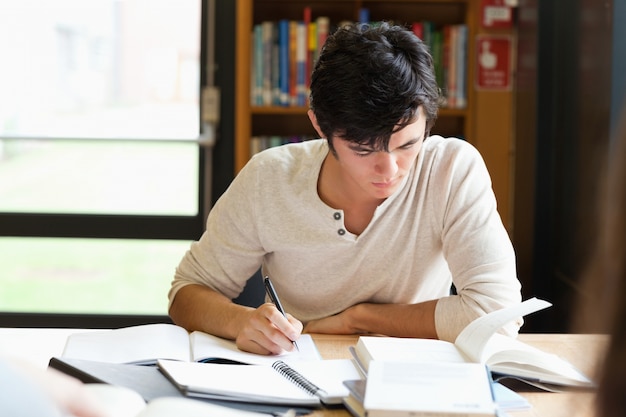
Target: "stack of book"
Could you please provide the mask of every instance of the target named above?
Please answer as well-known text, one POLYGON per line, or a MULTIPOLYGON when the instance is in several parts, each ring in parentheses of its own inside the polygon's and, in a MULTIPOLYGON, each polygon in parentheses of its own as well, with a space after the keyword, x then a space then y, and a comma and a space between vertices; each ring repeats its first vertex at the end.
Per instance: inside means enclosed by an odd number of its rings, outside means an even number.
POLYGON ((594 388, 593 382, 564 359, 532 347, 516 339, 496 333, 505 324, 517 318, 550 306, 548 302, 532 298, 516 306, 492 312, 470 323, 452 344, 442 340, 361 336, 351 353, 367 376, 365 380, 345 382, 351 394, 343 401, 352 414, 359 417, 394 416, 498 416, 499 411, 531 407, 522 397, 495 381, 513 379, 525 382, 535 387, 551 391, 560 390, 565 387, 594 388))

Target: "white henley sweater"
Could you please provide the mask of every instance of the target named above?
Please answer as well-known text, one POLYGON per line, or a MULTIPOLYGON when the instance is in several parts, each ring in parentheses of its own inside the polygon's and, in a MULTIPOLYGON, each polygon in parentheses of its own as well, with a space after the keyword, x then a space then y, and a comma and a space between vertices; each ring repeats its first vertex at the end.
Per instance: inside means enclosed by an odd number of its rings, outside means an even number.
MULTIPOLYGON (((439 299, 435 313, 436 331, 440 339, 452 341, 469 322, 485 313, 520 302, 520 284, 516 276, 515 257, 511 242, 498 214, 489 174, 478 151, 461 139, 432 136, 426 139, 414 165, 401 188, 377 208, 371 221, 362 234, 356 236, 345 229, 342 210, 327 206, 317 195, 317 182, 322 163, 330 149, 323 139, 271 148, 254 156, 234 180, 212 209, 208 217, 206 230, 198 242, 193 242, 177 269, 169 295, 170 303, 180 288, 191 283, 203 284, 233 299, 241 292, 247 280, 260 266, 271 278, 285 310, 303 322, 336 314, 358 303, 411 303, 439 299), (452 282, 456 287, 458 295, 449 296, 452 282)), ((515 335, 522 323, 521 318, 502 329, 505 334, 515 335)))

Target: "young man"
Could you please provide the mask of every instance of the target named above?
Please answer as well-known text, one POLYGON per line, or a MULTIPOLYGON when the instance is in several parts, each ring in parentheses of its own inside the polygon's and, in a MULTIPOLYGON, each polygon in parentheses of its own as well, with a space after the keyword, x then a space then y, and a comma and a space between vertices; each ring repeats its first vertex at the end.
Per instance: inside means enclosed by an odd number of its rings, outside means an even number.
MULTIPOLYGON (((521 301, 512 245, 498 214, 488 172, 477 150, 462 140, 429 135, 436 118, 440 98, 429 51, 419 39, 403 28, 384 24, 378 27, 356 26, 341 28, 328 38, 312 74, 310 120, 322 139, 270 149, 253 157, 212 209, 202 238, 192 245, 177 269, 169 296, 171 319, 189 330, 200 330, 235 340, 241 349, 269 355, 290 349, 301 332, 346 334, 373 333, 394 336, 437 338, 452 341, 469 322, 486 313, 521 301), (254 310, 230 302, 241 292, 246 281, 260 266, 270 276, 287 314, 288 320, 269 302, 254 310), (453 283, 459 295, 449 295, 453 283)), ((520 319, 503 330, 514 336, 522 323, 520 319)))

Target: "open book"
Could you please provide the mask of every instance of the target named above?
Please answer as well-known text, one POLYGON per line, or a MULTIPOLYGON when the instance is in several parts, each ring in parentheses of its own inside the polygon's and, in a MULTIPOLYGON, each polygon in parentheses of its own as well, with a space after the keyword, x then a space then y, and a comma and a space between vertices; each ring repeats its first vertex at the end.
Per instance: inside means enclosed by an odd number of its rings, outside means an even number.
POLYGON ((473 321, 460 333, 454 343, 430 339, 378 337, 361 336, 353 350, 353 354, 366 373, 371 360, 429 362, 473 362, 487 365, 494 375, 494 379, 515 378, 546 390, 551 390, 556 386, 579 387, 593 387, 594 383, 571 364, 559 356, 542 351, 511 337, 496 333, 502 326, 514 319, 548 307, 552 305, 546 301, 533 298, 514 306, 492 312, 473 321))
POLYGON ((350 393, 342 381, 363 378, 354 361, 347 359, 308 361, 286 360, 276 360, 270 365, 251 365, 245 366, 222 364, 185 362, 164 360, 157 361, 159 368, 186 396, 218 400, 268 404, 276 404, 317 407, 323 404, 339 404, 350 393))
POLYGON ((62 357, 67 358, 114 363, 155 364, 159 358, 189 362, 210 362, 256 364, 271 364, 279 358, 290 358, 302 360, 320 360, 321 357, 310 335, 302 335, 298 340, 299 351, 287 352, 277 356, 265 356, 242 351, 237 348, 235 342, 197 331, 189 333, 182 327, 165 323, 134 326, 111 330, 75 333, 68 336, 62 357))

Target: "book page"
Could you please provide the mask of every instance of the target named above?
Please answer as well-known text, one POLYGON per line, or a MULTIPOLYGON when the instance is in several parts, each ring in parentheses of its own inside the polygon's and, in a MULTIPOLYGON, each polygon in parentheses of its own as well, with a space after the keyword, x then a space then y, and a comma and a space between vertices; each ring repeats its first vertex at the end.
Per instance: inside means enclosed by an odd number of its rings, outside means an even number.
POLYGON ((271 364, 279 359, 286 360, 320 360, 321 356, 311 336, 307 334, 302 335, 298 340, 299 351, 288 352, 278 355, 262 355, 246 352, 238 349, 234 341, 221 338, 201 332, 196 331, 191 333, 190 338, 192 353, 192 360, 197 362, 208 361, 212 359, 227 359, 248 364, 271 364))
POLYGON ((485 354, 486 362, 493 372, 515 375, 524 378, 536 379, 546 383, 571 385, 576 386, 593 386, 592 381, 583 374, 569 362, 554 354, 548 353, 520 341, 501 334, 494 334, 486 347, 485 354))
POLYGON ((186 361, 190 360, 189 336, 186 330, 178 326, 161 323, 126 327, 120 329, 75 333, 68 336, 62 357, 69 358, 114 363, 153 364, 159 358, 163 358, 186 361))
POLYGON ((495 416, 495 408, 488 371, 484 365, 473 363, 427 363, 374 361, 370 364, 363 408, 368 411, 374 410, 385 412, 403 412, 407 416, 420 414, 437 415, 484 415, 495 416))
POLYGON ((419 362, 466 362, 467 360, 454 344, 449 342, 435 339, 402 338, 367 336, 361 336, 358 341, 355 350, 361 364, 368 373, 369 363, 375 360, 386 361, 419 362))
POLYGON ((492 312, 473 321, 463 329, 455 341, 455 345, 474 362, 484 363, 487 357, 484 353, 484 349, 491 336, 501 329, 504 325, 518 317, 522 317, 526 315, 551 306, 552 304, 546 301, 535 298, 531 298, 517 305, 492 312))

